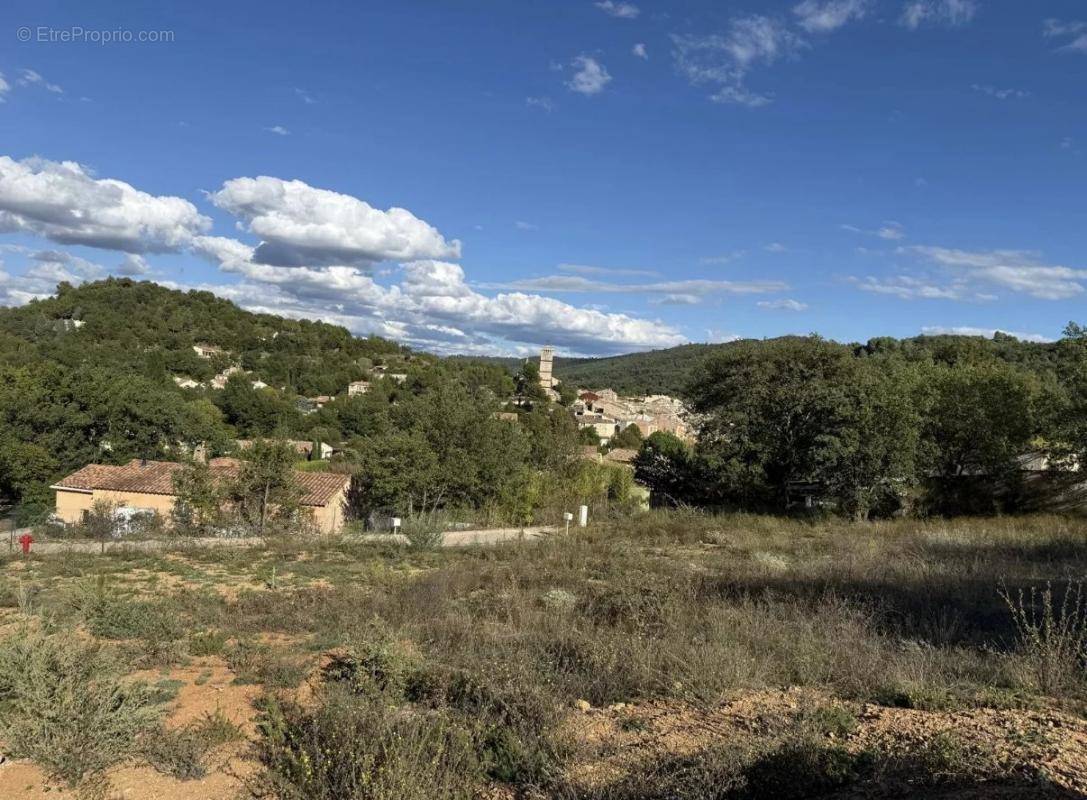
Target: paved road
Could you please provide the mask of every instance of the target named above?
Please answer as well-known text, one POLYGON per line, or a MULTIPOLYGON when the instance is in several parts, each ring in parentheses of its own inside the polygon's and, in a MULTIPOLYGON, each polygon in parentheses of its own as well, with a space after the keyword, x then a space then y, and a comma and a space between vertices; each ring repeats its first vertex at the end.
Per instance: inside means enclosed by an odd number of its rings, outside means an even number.
MULTIPOLYGON (((131 550, 152 551, 167 549, 214 547, 228 547, 239 548, 264 546, 265 540, 259 537, 224 538, 220 537, 202 537, 188 539, 109 541, 105 544, 106 552, 131 550)), ((491 545, 509 541, 536 539, 554 533, 554 529, 542 527, 525 527, 458 531, 446 533, 442 543, 444 547, 453 547, 477 545, 491 545)), ((31 550, 33 554, 73 553, 99 553, 102 549, 101 543, 90 541, 52 541, 34 543, 31 550)), ((349 542, 392 542, 406 544, 407 540, 402 535, 382 534, 364 534, 345 537, 349 542)), ((19 551, 19 546, 16 542, 14 553, 19 551)), ((25 531, 19 530, 17 536, 25 531)))

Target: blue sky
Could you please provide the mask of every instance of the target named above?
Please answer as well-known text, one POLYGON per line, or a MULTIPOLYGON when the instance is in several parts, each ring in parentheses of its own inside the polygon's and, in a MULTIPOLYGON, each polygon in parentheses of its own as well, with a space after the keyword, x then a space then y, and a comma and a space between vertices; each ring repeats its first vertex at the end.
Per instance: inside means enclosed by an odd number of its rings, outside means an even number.
POLYGON ((182 287, 209 288, 249 308, 340 322, 360 333, 377 332, 438 352, 524 352, 551 342, 563 353, 606 354, 697 341, 814 332, 842 340, 949 330, 1009 332, 1054 339, 1069 319, 1087 320, 1084 193, 1087 141, 1087 8, 1076 2, 1016 3, 991 0, 805 0, 801 2, 575 2, 223 3, 203 14, 184 3, 7 2, 0 16, 0 303, 15 304, 49 293, 56 282, 127 273, 182 287))

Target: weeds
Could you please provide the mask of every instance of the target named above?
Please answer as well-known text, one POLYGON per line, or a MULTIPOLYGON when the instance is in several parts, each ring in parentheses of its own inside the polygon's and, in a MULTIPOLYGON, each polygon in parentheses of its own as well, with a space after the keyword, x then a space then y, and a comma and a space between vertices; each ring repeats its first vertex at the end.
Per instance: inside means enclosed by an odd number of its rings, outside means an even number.
POLYGON ((1087 594, 1082 581, 1067 583, 1059 603, 1056 603, 1051 583, 1047 583, 1043 591, 1031 586, 1028 592, 1020 589, 1014 595, 1005 585, 1001 587, 1000 594, 1010 612, 1015 625, 1019 650, 1024 655, 1039 689, 1048 694, 1057 694, 1082 678, 1087 656, 1087 594))
POLYGON ((468 731, 439 713, 403 713, 390 709, 387 705, 333 687, 324 691, 311 710, 269 697, 264 699, 259 727, 262 734, 257 753, 265 769, 253 788, 284 800, 430 800, 437 797, 459 800, 472 798, 483 774, 468 731))
POLYGON ((145 734, 139 745, 139 752, 150 765, 160 772, 171 775, 180 780, 190 780, 202 778, 207 774, 209 758, 215 750, 224 745, 242 739, 242 731, 218 710, 196 722, 177 729, 158 728, 145 734))

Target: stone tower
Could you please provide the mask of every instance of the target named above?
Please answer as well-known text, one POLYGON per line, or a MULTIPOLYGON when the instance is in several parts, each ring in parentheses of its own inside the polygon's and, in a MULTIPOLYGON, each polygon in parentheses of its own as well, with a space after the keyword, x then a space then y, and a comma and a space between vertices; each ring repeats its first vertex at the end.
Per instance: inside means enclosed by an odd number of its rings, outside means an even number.
POLYGON ((550 346, 546 346, 541 350, 539 367, 540 385, 544 390, 551 390, 554 384, 552 372, 553 368, 554 348, 550 346))

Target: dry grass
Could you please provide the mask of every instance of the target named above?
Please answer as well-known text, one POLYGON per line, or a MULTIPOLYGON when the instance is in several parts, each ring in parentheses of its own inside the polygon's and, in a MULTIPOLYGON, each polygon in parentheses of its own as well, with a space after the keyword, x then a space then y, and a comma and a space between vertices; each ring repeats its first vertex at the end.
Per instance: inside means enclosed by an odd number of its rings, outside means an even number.
MULTIPOLYGON (((841 698, 923 709, 1026 705, 1044 700, 1080 710, 1087 695, 1082 655, 1063 656, 1059 692, 1038 677, 1037 659, 1021 629, 1028 613, 1045 613, 1043 588, 1051 581, 1057 592, 1087 573, 1087 524, 1061 517, 882 522, 865 525, 672 512, 608 521, 572 537, 486 548, 433 552, 359 543, 277 542, 263 550, 106 555, 7 561, 0 588, 13 615, 28 615, 54 626, 80 625, 143 667, 148 649, 167 660, 224 652, 240 677, 275 691, 293 687, 323 664, 331 666, 311 708, 269 701, 278 743, 265 740, 266 781, 282 796, 336 796, 337 787, 301 782, 294 762, 308 745, 340 740, 334 727, 399 731, 411 753, 430 752, 446 768, 466 771, 449 785, 452 794, 491 780, 577 795, 560 777, 572 747, 558 723, 580 699, 594 706, 666 699, 709 707, 736 692, 783 686, 817 687, 841 698), (173 578, 140 586, 123 580, 135 570, 173 578), (323 709, 331 688, 352 707, 323 709), (1013 615, 1001 597, 1000 587, 1021 606, 1013 615), (289 645, 265 643, 270 635, 285 637, 289 645)), ((660 768, 681 783, 716 775, 723 796, 733 797, 777 757, 764 748, 758 754, 715 751, 700 761, 660 768)), ((806 757, 830 781, 868 774, 866 766, 799 740, 774 744, 790 758, 806 757)), ((401 790, 400 777, 369 794, 335 764, 325 766, 352 787, 347 797, 377 797, 401 790)), ((358 763, 403 764, 406 755, 370 749, 352 753, 358 763)), ((642 797, 617 783, 607 797, 642 797)))

